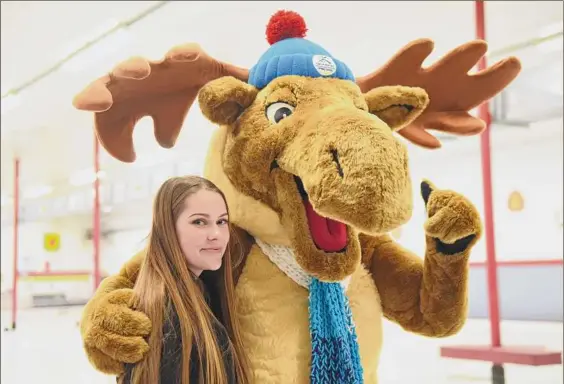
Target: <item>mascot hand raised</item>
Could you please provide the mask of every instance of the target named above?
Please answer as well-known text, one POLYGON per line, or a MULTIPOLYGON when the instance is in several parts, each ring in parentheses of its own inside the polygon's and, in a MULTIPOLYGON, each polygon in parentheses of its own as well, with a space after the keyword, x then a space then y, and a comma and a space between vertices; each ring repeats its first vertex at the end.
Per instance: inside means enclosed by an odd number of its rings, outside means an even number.
POLYGON ((468 199, 456 192, 444 190, 437 190, 428 180, 421 183, 421 193, 426 205, 428 215, 428 219, 425 223, 424 227, 427 237, 427 241, 435 241, 435 248, 437 252, 446 255, 452 255, 459 254, 466 251, 478 241, 482 231, 481 230, 482 226, 478 211, 468 199))

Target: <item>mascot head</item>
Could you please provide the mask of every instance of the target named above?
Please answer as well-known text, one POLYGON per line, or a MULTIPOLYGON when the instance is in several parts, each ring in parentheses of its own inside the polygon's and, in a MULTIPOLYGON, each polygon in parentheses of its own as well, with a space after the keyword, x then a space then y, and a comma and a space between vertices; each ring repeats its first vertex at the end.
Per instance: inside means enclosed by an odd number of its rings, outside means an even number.
POLYGON ((211 58, 196 43, 174 48, 158 63, 135 58, 121 64, 109 75, 94 82, 74 100, 77 108, 96 112, 96 130, 102 144, 113 156, 124 161, 135 160, 131 132, 139 118, 150 116, 154 119, 156 139, 164 148, 174 145, 186 114, 197 96, 202 113, 219 128, 211 141, 204 173, 224 191, 229 201, 232 222, 263 242, 292 247, 298 265, 313 277, 328 282, 341 280, 352 273, 360 263, 359 232, 375 234, 389 231, 409 220, 412 211, 411 186, 406 148, 395 132, 413 142, 428 147, 438 147, 438 141, 424 130, 431 128, 466 135, 481 132, 485 125, 467 112, 506 87, 520 71, 518 59, 508 58, 491 69, 472 75, 467 73, 487 50, 484 42, 471 42, 454 50, 432 67, 423 70, 421 64, 433 49, 433 42, 420 39, 407 46, 377 71, 358 79, 342 58, 336 58, 321 46, 305 39, 306 27, 302 17, 292 12, 280 11, 271 18, 266 33, 270 46, 249 71, 211 58))
POLYGON ((232 189, 261 203, 256 220, 239 220, 251 233, 262 240, 261 227, 272 227, 272 222, 266 222, 259 217, 275 217, 280 224, 279 236, 288 239, 299 265, 312 276, 329 281, 339 280, 352 273, 360 263, 358 231, 373 233, 386 232, 407 221, 411 213, 411 189, 406 148, 392 133, 413 121, 429 103, 424 89, 399 86, 381 87, 365 94, 360 89, 350 68, 319 45, 304 39, 305 24, 299 15, 289 12, 279 12, 273 16, 267 28, 267 37, 272 44, 250 71, 248 83, 229 76, 217 79, 204 86, 199 95, 199 104, 206 118, 223 127, 225 136, 223 149, 211 148, 212 153, 221 154, 213 168, 221 168, 233 187, 227 185, 211 171, 207 175, 224 189, 232 189))

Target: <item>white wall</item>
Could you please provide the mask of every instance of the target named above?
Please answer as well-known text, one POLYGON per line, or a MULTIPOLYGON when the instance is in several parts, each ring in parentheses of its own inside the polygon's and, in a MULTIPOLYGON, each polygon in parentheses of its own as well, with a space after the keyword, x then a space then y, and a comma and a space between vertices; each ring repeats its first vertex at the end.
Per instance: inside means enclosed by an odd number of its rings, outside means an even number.
MULTIPOLYGON (((563 253, 562 211, 563 201, 563 176, 562 119, 536 125, 529 130, 514 128, 514 133, 492 134, 492 169, 496 252, 498 260, 529 259, 562 259, 563 253), (513 191, 518 191, 524 196, 525 208, 520 212, 511 212, 508 208, 508 196, 513 191)), ((419 190, 420 181, 424 178, 428 178, 440 188, 458 191, 470 199, 484 216, 482 173, 479 140, 467 138, 473 141, 471 148, 465 149, 454 146, 451 150, 446 143, 444 151, 421 153, 411 161, 414 186, 415 209, 412 220, 403 228, 399 242, 422 255, 425 247, 423 231, 423 224, 426 217, 419 190)), ((485 239, 481 240, 472 256, 472 261, 484 261, 486 257, 485 250, 485 239)))
MULTIPOLYGON (((506 130, 495 131, 492 137, 492 164, 497 258, 501 260, 520 259, 561 259, 563 254, 562 215, 562 119, 528 130, 523 130, 507 135, 506 130), (525 197, 525 210, 514 214, 507 209, 507 198, 514 189, 520 191, 525 197)), ((422 178, 428 178, 441 188, 452 189, 464 194, 475 203, 483 216, 482 181, 478 138, 466 138, 472 144, 446 143, 444 149, 437 151, 412 150, 411 162, 415 207, 412 220, 403 228, 399 242, 422 256, 425 248, 422 226, 425 219, 424 207, 419 193, 419 184, 422 178)), ((24 223, 20 229, 20 269, 35 270, 42 268, 45 260, 49 260, 52 270, 93 270, 93 255, 92 242, 84 239, 85 230, 92 227, 91 217, 87 215, 80 217, 70 217, 43 223, 24 223), (61 248, 57 253, 49 254, 43 250, 43 232, 57 232, 61 234, 61 248)), ((151 199, 141 199, 102 215, 102 222, 101 269, 109 274, 116 273, 124 262, 143 246, 151 224, 151 199)), ((11 285, 12 255, 12 227, 2 227, 2 253, 3 291, 11 285)), ((472 257, 473 261, 485 261, 485 241, 481 240, 472 257)))
POLYGON ((152 202, 148 200, 142 200, 131 205, 126 209, 117 210, 106 217, 102 223, 102 231, 112 231, 102 240, 101 251, 102 262, 106 271, 110 274, 117 273, 123 264, 129 259, 146 244, 146 240, 151 226, 152 202))
MULTIPOLYGON (((93 242, 86 237, 86 232, 92 228, 92 218, 88 215, 72 216, 46 222, 22 223, 19 227, 19 249, 18 268, 21 275, 30 272, 44 272, 46 260, 50 263, 50 272, 92 272, 94 267, 93 251, 93 242), (48 233, 60 233, 61 241, 59 250, 55 252, 47 252, 43 247, 44 234, 48 233)), ((118 272, 122 264, 143 246, 150 224, 150 203, 143 202, 147 209, 140 215, 133 215, 129 212, 119 211, 109 222, 105 216, 102 222, 103 237, 101 242, 100 259, 100 269, 102 274, 113 274, 118 272)), ((23 308, 30 305, 32 294, 64 294, 68 300, 83 300, 88 298, 93 290, 93 280, 68 280, 64 279, 57 279, 30 281, 20 280, 18 287, 18 301, 23 308)), ((12 290, 13 274, 13 226, 3 226, 1 248, 2 293, 12 290)))
MULTIPOLYGON (((86 270, 91 269, 92 251, 92 244, 83 238, 85 229, 89 226, 89 217, 70 217, 46 222, 40 222, 22 223, 19 228, 19 268, 21 272, 30 272, 43 270, 46 260, 50 263, 51 270, 66 271, 86 270), (44 249, 44 233, 60 233, 60 248, 55 252, 49 252, 44 249)), ((2 227, 1 241, 1 256, 3 280, 11 280, 11 273, 13 265, 13 226, 2 227)))
MULTIPOLYGON (((84 272, 93 270, 93 251, 92 242, 84 238, 85 230, 90 227, 91 218, 87 216, 70 216, 47 222, 37 222, 23 223, 19 226, 18 269, 21 275, 30 272, 45 272, 45 262, 49 262, 51 272, 84 272), (44 233, 58 233, 60 237, 60 248, 54 252, 49 252, 44 249, 44 233)), ((75 279, 70 280, 51 277, 47 280, 39 279, 32 280, 22 279, 18 282, 18 302, 20 308, 28 308, 32 302, 32 296, 39 294, 64 295, 67 300, 78 300, 82 302, 90 296, 93 290, 93 280, 75 279)), ((1 240, 2 294, 12 290, 13 278, 13 226, 2 226, 1 240)), ((3 302, 3 308, 12 305, 3 302)), ((7 300, 11 303, 11 299, 7 300)))
MULTIPOLYGON (((562 209, 563 179, 562 118, 537 124, 529 129, 494 127, 492 134, 492 165, 494 212, 497 256, 498 260, 561 259, 563 255, 562 209), (520 212, 512 212, 507 209, 508 196, 513 191, 519 191, 525 198, 525 209, 520 212)), ((479 138, 464 138, 462 142, 450 144, 445 142, 444 149, 437 151, 412 150, 411 169, 414 186, 414 213, 411 221, 403 227, 399 242, 423 256, 424 250, 423 224, 426 217, 419 189, 422 178, 428 178, 440 188, 456 190, 469 198, 484 217, 481 160, 479 138)), ((148 233, 151 217, 151 201, 140 201, 125 212, 113 212, 103 224, 106 229, 125 229, 110 236, 104 243, 103 256, 109 272, 114 271, 140 247, 148 233)), ((485 239, 481 240, 472 256, 472 261, 485 261, 485 239)))

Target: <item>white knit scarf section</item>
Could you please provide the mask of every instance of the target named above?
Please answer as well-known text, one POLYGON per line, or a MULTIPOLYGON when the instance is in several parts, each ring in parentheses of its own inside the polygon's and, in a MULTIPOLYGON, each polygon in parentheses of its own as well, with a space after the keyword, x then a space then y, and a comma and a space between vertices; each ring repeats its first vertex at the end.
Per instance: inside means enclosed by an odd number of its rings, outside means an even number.
MULTIPOLYGON (((293 250, 290 248, 285 246, 268 244, 256 238, 255 240, 257 244, 265 255, 283 272, 295 282, 299 285, 309 290, 309 288, 312 278, 297 262, 294 256, 293 250)), ((345 291, 346 291, 350 282, 351 276, 348 276, 339 282, 345 291)))

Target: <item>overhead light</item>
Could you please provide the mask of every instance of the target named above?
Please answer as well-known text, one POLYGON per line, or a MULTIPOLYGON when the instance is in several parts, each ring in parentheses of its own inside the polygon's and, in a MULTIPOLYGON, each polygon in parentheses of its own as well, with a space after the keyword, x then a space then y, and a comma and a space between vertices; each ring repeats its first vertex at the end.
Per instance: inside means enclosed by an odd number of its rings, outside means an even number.
POLYGON ((174 152, 168 149, 164 148, 157 148, 152 151, 148 151, 139 155, 137 160, 130 166, 137 168, 146 168, 153 167, 164 164, 169 164, 173 162, 176 156, 174 152))
POLYGON ((73 41, 66 45, 64 49, 60 50, 57 54, 57 59, 60 60, 70 55, 86 46, 86 45, 91 43, 115 28, 119 25, 119 21, 115 19, 105 19, 103 24, 98 27, 87 34, 73 40, 73 41))
POLYGON ((161 158, 149 156, 143 157, 140 156, 140 157, 135 163, 131 164, 131 167, 138 168, 147 168, 152 167, 165 162, 166 161, 161 158))
POLYGON ((25 199, 33 199, 38 198, 51 193, 53 191, 53 187, 49 186, 38 186, 31 188, 27 189, 23 192, 22 197, 25 199))
POLYGON ((1 87, 1 93, 2 97, 3 97, 7 96, 10 91, 12 88, 13 87, 6 85, 8 84, 2 84, 1 87))
MULTIPOLYGON (((69 183, 74 186, 81 186, 91 184, 95 181, 96 175, 91 167, 87 169, 84 169, 77 172, 72 175, 69 179, 69 183)), ((106 175, 105 171, 99 171, 97 174, 98 178, 101 179, 105 177, 106 175)))
POLYGON ((562 44, 563 24, 562 20, 542 27, 537 36, 542 41, 535 46, 543 53, 548 53, 560 50, 562 50, 562 44))
POLYGON ((544 41, 540 43, 537 45, 537 49, 543 53, 547 54, 553 52, 562 51, 563 47, 563 38, 562 34, 560 35, 555 37, 544 41))
POLYGON ((19 107, 22 103, 22 99, 21 94, 8 94, 4 97, 3 95, 1 102, 1 115, 5 115, 9 112, 19 107))
POLYGON ((61 66, 60 70, 64 72, 78 73, 91 68, 100 68, 104 67, 103 71, 107 72, 116 61, 116 55, 121 54, 126 47, 131 45, 132 37, 131 33, 124 29, 120 29, 111 35, 106 37, 90 48, 77 54, 61 66), (111 67, 106 68, 106 63, 111 67))
POLYGON ((547 25, 543 26, 538 34, 538 37, 543 38, 544 38, 563 32, 563 23, 561 19, 559 22, 557 22, 547 25))

